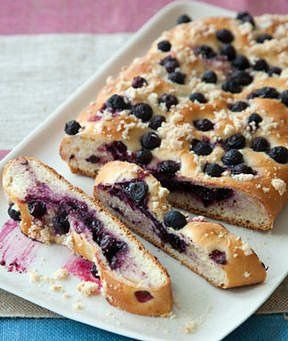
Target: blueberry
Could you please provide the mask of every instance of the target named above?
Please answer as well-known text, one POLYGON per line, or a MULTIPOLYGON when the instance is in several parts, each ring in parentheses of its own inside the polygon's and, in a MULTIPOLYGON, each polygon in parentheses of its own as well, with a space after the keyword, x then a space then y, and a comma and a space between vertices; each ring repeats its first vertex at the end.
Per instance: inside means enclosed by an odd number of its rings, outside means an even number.
POLYGON ((127 187, 125 189, 126 192, 132 200, 138 203, 143 202, 143 201, 146 197, 149 189, 148 190, 148 185, 143 181, 136 181, 138 182, 133 182, 129 183, 127 187))
POLYGON ((136 116, 138 118, 145 122, 149 121, 153 114, 153 111, 150 105, 146 103, 139 103, 132 106, 132 114, 136 116))
POLYGON ((212 152, 212 148, 209 143, 204 141, 200 141, 196 139, 193 139, 191 143, 191 149, 195 154, 200 155, 204 155, 202 156, 208 155, 212 152))
POLYGON ((255 90, 248 95, 247 98, 248 99, 252 99, 257 97, 264 98, 274 99, 278 99, 280 95, 278 91, 274 88, 272 87, 265 87, 255 90))
MULTIPOLYGON (((99 235, 99 234, 102 229, 102 224, 98 219, 94 218, 87 218, 85 221, 86 226, 92 231, 95 236, 95 234, 99 235)), ((66 214, 63 214, 63 218, 65 215, 66 214)))
POLYGON ((259 59, 257 60, 253 63, 252 68, 256 71, 263 71, 267 72, 269 68, 269 66, 265 59, 259 59))
POLYGON ((236 82, 232 80, 228 80, 222 84, 222 90, 226 92, 235 93, 240 93, 242 91, 242 87, 236 82))
POLYGON ((90 228, 90 229, 92 232, 92 237, 93 241, 94 241, 99 245, 100 242, 104 232, 103 231, 103 227, 98 224, 97 226, 93 227, 89 226, 89 224, 86 225, 90 228))
POLYGON ((117 94, 115 94, 113 95, 107 99, 105 103, 107 108, 111 110, 113 112, 117 111, 121 111, 125 110, 130 109, 130 105, 126 99, 122 96, 117 94))
POLYGON ((238 55, 232 62, 232 66, 240 70, 244 70, 250 67, 250 65, 249 61, 246 57, 242 55, 238 55))
POLYGON ((229 77, 229 80, 233 81, 236 84, 241 86, 245 86, 248 85, 253 81, 253 77, 246 71, 240 70, 234 70, 229 77))
POLYGON ((229 107, 229 109, 233 112, 240 112, 245 110, 249 105, 247 102, 242 101, 238 101, 236 102, 229 107))
POLYGON ((128 246, 125 242, 117 240, 108 234, 104 234, 101 239, 100 242, 100 246, 104 255, 106 258, 111 268, 111 269, 115 269, 119 267, 121 264, 121 259, 118 258, 117 255, 120 251, 128 250, 128 246))
POLYGON ((259 152, 265 152, 269 150, 270 149, 270 145, 266 138, 262 137, 256 137, 252 139, 251 143, 251 147, 254 151, 259 152))
POLYGON ((201 80, 206 83, 210 83, 215 84, 217 83, 217 74, 213 71, 207 70, 209 71, 205 71, 202 76, 201 80))
POLYGON ((204 173, 212 177, 220 177, 225 170, 225 168, 216 163, 207 163, 204 168, 204 173))
POLYGON ((100 158, 95 155, 93 155, 89 156, 87 159, 86 157, 86 161, 91 163, 94 164, 98 163, 100 160, 100 158))
POLYGON ((150 293, 149 291, 143 290, 141 290, 134 292, 134 294, 136 298, 139 301, 137 302, 144 303, 150 301, 150 300, 154 298, 153 297, 150 293))
POLYGON ((96 265, 93 263, 93 264, 90 271, 91 271, 91 273, 93 276, 94 277, 98 279, 99 278, 100 278, 98 270, 96 265))
POLYGON ((61 235, 66 234, 69 232, 70 226, 68 219, 67 213, 66 212, 62 212, 53 217, 52 220, 53 227, 55 231, 55 233, 61 235))
POLYGON ((226 57, 228 61, 230 61, 234 60, 237 54, 235 49, 232 45, 228 44, 224 44, 226 45, 221 46, 219 51, 220 55, 224 56, 226 57))
POLYGON ((176 250, 180 253, 181 253, 185 252, 186 248, 186 244, 184 240, 179 237, 179 236, 175 234, 169 233, 169 237, 168 241, 172 247, 172 248, 176 250))
POLYGON ((179 16, 177 20, 177 25, 185 23, 188 23, 192 21, 191 17, 186 14, 182 14, 184 15, 179 16))
POLYGON ((157 169, 160 174, 163 174, 169 176, 174 176, 176 172, 180 169, 180 164, 172 160, 166 160, 161 162, 157 165, 157 169))
POLYGON ((186 75, 183 73, 179 71, 177 71, 170 73, 168 76, 168 78, 171 82, 183 85, 185 82, 186 75))
POLYGON ((179 230, 183 228, 187 223, 186 217, 180 212, 175 210, 171 210, 167 212, 164 217, 164 223, 167 227, 171 227, 175 230, 179 230))
POLYGON ((225 165, 230 166, 236 165, 242 163, 243 161, 243 156, 239 151, 235 149, 230 149, 232 150, 227 151, 222 158, 222 161, 225 165))
POLYGON ((193 123, 196 129, 202 131, 208 131, 213 129, 214 128, 214 124, 208 119, 204 118, 205 119, 201 119, 193 121, 193 123))
POLYGON ((227 264, 226 253, 218 250, 216 249, 212 251, 209 255, 209 256, 215 263, 223 265, 227 264))
POLYGON ((271 158, 277 162, 282 164, 286 164, 288 161, 288 150, 286 147, 280 146, 275 146, 277 147, 273 147, 268 153, 268 154, 271 158))
POLYGON ((288 90, 284 90, 280 95, 281 101, 284 105, 288 107, 288 90))
POLYGON ((70 121, 65 124, 65 128, 64 129, 66 134, 71 135, 76 135, 79 131, 81 127, 79 123, 77 121, 73 120, 70 121))
POLYGON ((196 101, 203 104, 206 103, 207 103, 207 99, 206 98, 202 93, 196 92, 194 93, 192 93, 189 97, 190 100, 194 102, 196 101))
POLYGON ((267 40, 271 40, 274 38, 269 34, 265 33, 260 35, 256 38, 256 42, 261 44, 265 42, 267 40))
POLYGON ((142 149, 144 150, 140 150, 135 153, 136 162, 141 165, 145 165, 149 164, 152 160, 153 156, 150 150, 142 149))
POLYGON ((15 221, 21 221, 21 213, 18 211, 14 209, 13 208, 14 204, 13 203, 9 205, 8 209, 8 213, 9 217, 15 221))
POLYGON ((234 36, 231 31, 230 31, 226 29, 223 29, 216 31, 216 36, 219 41, 223 43, 227 44, 231 43, 234 39, 234 36))
POLYGON ((163 40, 159 42, 158 42, 157 46, 159 50, 164 51, 162 52, 166 52, 170 51, 171 47, 171 43, 167 40, 163 40))
POLYGON ((141 88, 146 85, 148 84, 147 80, 144 78, 140 76, 136 76, 135 78, 134 76, 132 83, 132 87, 136 89, 137 88, 141 88))
POLYGON ((127 147, 123 142, 119 141, 114 141, 106 145, 106 149, 108 153, 112 155, 113 160, 117 160, 126 161, 129 157, 129 156, 127 152, 127 147))
POLYGON ((208 59, 212 59, 212 58, 216 57, 217 54, 215 52, 210 46, 206 45, 202 45, 198 47, 197 47, 195 51, 196 53, 202 56, 202 58, 208 59))
POLYGON ((177 100, 176 96, 170 94, 166 94, 166 93, 161 95, 158 101, 160 102, 158 103, 165 103, 166 107, 167 110, 169 111, 171 107, 178 104, 178 100, 177 100))
POLYGON ((160 146, 161 142, 161 140, 159 136, 154 132, 146 132, 141 138, 141 144, 143 148, 150 150, 154 149, 160 146))
POLYGON ((152 117, 149 123, 149 128, 154 129, 152 130, 157 130, 162 124, 162 123, 166 121, 165 117, 161 115, 156 115, 152 117))
POLYGON ((229 150, 232 149, 241 149, 245 147, 246 143, 245 137, 240 133, 235 133, 237 134, 232 135, 223 141, 223 142, 225 149, 229 150))
POLYGON ((160 61, 160 65, 164 66, 165 68, 168 73, 174 72, 180 65, 177 59, 169 55, 160 61))
POLYGON ((255 26, 255 22, 253 17, 249 12, 245 11, 246 12, 239 12, 236 17, 236 19, 240 20, 243 23, 249 22, 254 28, 255 26))
POLYGON ((258 128, 260 122, 261 123, 263 121, 262 117, 260 115, 256 113, 252 113, 248 118, 248 124, 250 124, 254 123, 255 127, 258 128))
POLYGON ((239 163, 241 164, 236 165, 231 168, 231 172, 233 175, 244 174, 251 174, 255 175, 256 173, 252 168, 243 163, 239 163))
POLYGON ((282 71, 282 69, 281 68, 276 66, 273 66, 269 68, 268 73, 268 74, 270 77, 276 74, 277 75, 281 75, 282 71))
POLYGON ((41 218, 45 213, 46 215, 47 210, 46 205, 44 202, 40 201, 33 201, 29 203, 28 204, 28 208, 31 215, 36 218, 41 218))

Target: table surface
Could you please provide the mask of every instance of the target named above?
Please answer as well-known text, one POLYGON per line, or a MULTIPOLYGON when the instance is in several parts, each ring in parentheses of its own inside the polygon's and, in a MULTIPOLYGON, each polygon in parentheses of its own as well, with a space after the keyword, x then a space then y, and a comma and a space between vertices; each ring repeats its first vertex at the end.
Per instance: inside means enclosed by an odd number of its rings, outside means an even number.
MULTIPOLYGON (((87 0, 81 1, 59 0, 31 0, 21 1, 1 0, 0 7, 0 35, 55 33, 93 33, 97 34, 123 32, 132 32, 136 30, 156 12, 172 0, 117 0, 117 6, 115 0, 87 0)), ((89 340, 126 340, 126 338, 66 319, 25 319, 4 318, 0 319, 0 340, 38 340, 45 335, 45 340, 78 340, 82 339, 89 340)), ((224 340, 288 340, 288 327, 285 315, 279 314, 272 315, 254 315, 224 340)), ((228 2, 224 0, 211 0, 206 2, 238 11, 243 10, 249 10, 252 14, 273 13, 288 13, 288 0, 282 0, 252 0, 241 0, 228 2)), ((0 159, 6 152, 0 151, 0 159)), ((4 118, 4 114, 0 112, 0 119, 4 118)), ((5 145, 5 149, 13 147, 5 145)))

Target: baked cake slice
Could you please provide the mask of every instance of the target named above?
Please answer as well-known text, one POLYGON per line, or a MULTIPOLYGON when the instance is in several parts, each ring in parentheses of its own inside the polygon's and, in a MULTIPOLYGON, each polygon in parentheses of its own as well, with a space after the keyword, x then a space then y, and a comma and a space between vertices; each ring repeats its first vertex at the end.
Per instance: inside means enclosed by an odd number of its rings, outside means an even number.
POLYGON ((66 134, 61 143, 60 150, 61 157, 67 162, 72 171, 94 177, 101 166, 109 161, 115 160, 135 162, 151 172, 170 192, 169 200, 175 206, 250 228, 265 230, 271 229, 275 219, 287 202, 288 158, 288 39, 288 16, 266 15, 254 18, 248 13, 241 13, 235 18, 209 18, 180 24, 169 31, 164 32, 154 43, 145 56, 136 59, 114 79, 109 78, 96 100, 83 110, 77 120, 67 122, 65 129, 66 134))
POLYGON ((166 271, 154 256, 153 257, 122 223, 108 213, 99 202, 89 197, 78 188, 74 187, 52 169, 35 158, 20 157, 9 162, 5 167, 3 177, 3 187, 10 201, 9 214, 13 219, 20 220, 21 231, 29 237, 44 243, 53 242, 67 246, 73 251, 86 259, 95 263, 101 279, 105 297, 109 303, 120 308, 132 313, 144 315, 156 316, 168 314, 172 308, 172 299, 170 279, 166 271))
POLYGON ((160 248, 203 277, 216 286, 226 288, 249 285, 262 282, 266 279, 266 272, 265 268, 249 245, 231 233, 223 226, 217 223, 205 221, 203 217, 196 217, 188 220, 181 212, 173 209, 168 202, 168 190, 162 187, 157 179, 137 165, 130 163, 118 161, 113 161, 106 164, 99 172, 95 180, 94 195, 97 199, 101 200, 106 207, 110 209, 111 213, 121 219, 130 229, 160 248))

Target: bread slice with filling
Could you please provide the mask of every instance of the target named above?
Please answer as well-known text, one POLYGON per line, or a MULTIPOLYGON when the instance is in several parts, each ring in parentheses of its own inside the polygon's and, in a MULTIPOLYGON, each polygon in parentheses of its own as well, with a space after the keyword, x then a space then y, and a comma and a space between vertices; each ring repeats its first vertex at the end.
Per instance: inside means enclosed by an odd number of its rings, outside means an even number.
POLYGON ((103 291, 106 299, 112 305, 129 312, 142 315, 157 316, 168 314, 172 308, 172 298, 170 278, 166 271, 156 258, 151 255, 120 221, 115 218, 97 201, 91 198, 80 189, 73 186, 54 170, 38 160, 30 157, 19 157, 9 162, 5 167, 3 175, 3 187, 10 202, 10 211, 18 212, 22 232, 31 238, 47 244, 53 242, 67 246, 77 254, 96 264, 103 286, 103 291))
POLYGON ((99 172, 95 181, 94 196, 101 201, 133 231, 171 255, 189 268, 202 276, 217 287, 228 288, 243 286, 263 282, 266 277, 266 269, 249 245, 233 234, 220 224, 206 221, 203 217, 195 217, 188 220, 181 212, 173 210, 168 201, 169 191, 161 186, 160 182, 155 177, 135 164, 118 161, 113 161, 105 165, 99 172))

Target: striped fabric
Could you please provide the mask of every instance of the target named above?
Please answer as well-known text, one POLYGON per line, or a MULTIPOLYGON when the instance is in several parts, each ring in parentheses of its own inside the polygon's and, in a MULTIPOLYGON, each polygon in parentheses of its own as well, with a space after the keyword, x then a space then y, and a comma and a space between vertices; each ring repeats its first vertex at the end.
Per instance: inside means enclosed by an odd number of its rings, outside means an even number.
MULTIPOLYGON (((96 34, 97 44, 99 48, 99 41, 109 41, 103 34, 112 33, 116 34, 122 32, 133 32, 137 30, 154 14, 161 8, 172 1, 167 0, 30 0, 0 0, 0 35, 26 35, 21 38, 27 39, 27 35, 35 35, 49 33, 58 34, 69 33, 76 34, 81 33, 96 34)), ((25 319, 20 323, 2 319, 0 326, 0 340, 18 339, 20 334, 22 340, 31 340, 31 336, 38 330, 40 336, 44 333, 49 339, 49 336, 55 340, 64 340, 65 336, 69 337, 72 333, 76 338, 85 335, 87 340, 113 339, 124 339, 108 333, 70 321, 66 322, 59 321, 53 322, 53 327, 43 322, 43 327, 38 323, 32 326, 25 319), (56 330, 58 334, 47 334, 47 329, 56 330), (69 330, 71 334, 67 334, 66 329, 67 324, 71 325, 69 330), (18 326, 21 330, 21 334, 17 329, 18 326)), ((270 329, 268 318, 259 317, 252 318, 237 331, 232 334, 227 340, 244 339, 248 340, 263 339, 287 339, 287 328, 280 317, 271 318, 270 329), (270 334, 276 325, 278 336, 270 334)), ((205 2, 232 10, 239 11, 247 10, 253 14, 274 13, 288 13, 288 0, 237 0, 232 1, 222 0, 206 0, 205 2)), ((264 313, 286 311, 288 304, 283 298, 287 296, 288 280, 287 279, 260 311, 264 313)), ((8 116, 7 112, 0 110, 0 134, 2 138, 8 127, 4 120, 8 116)), ((111 37, 111 41, 117 41, 120 45, 127 36, 122 35, 118 37, 111 37)), ((5 40, 0 41, 1 52, 6 51, 8 44, 5 40)), ((0 148, 10 148, 9 141, 4 143, 0 140, 0 148)), ((7 154, 9 150, 0 150, 0 160, 7 154)), ((12 39, 19 39, 19 37, 9 37, 11 45, 16 43, 12 39)), ((4 83, 11 86, 12 82, 4 78, 4 83)), ((8 56, 2 56, 2 61, 8 60, 8 56)), ((96 45, 90 40, 91 49, 96 45)), ((41 46, 41 37, 37 36, 40 41, 38 47, 41 46)), ((101 56, 106 59, 109 54, 101 56)), ((23 64, 22 58, 18 65, 23 64)), ((17 88, 13 92, 17 94, 17 88)), ((88 39, 86 35, 83 39, 88 39)), ((28 49, 26 44, 26 54, 28 49)), ((88 67, 92 64, 87 63, 88 67)), ((5 62, 2 67, 6 66, 5 62)))
MULTIPOLYGON (((140 27, 155 13, 161 8, 172 0, 81 0, 29 0, 21 1, 1 0, 0 7, 0 34, 28 34, 51 33, 101 33, 132 32, 136 30, 140 27)), ((205 2, 236 11, 247 10, 253 14, 274 13, 287 13, 288 7, 288 0, 237 0, 232 1, 222 0, 206 0, 205 2)))

